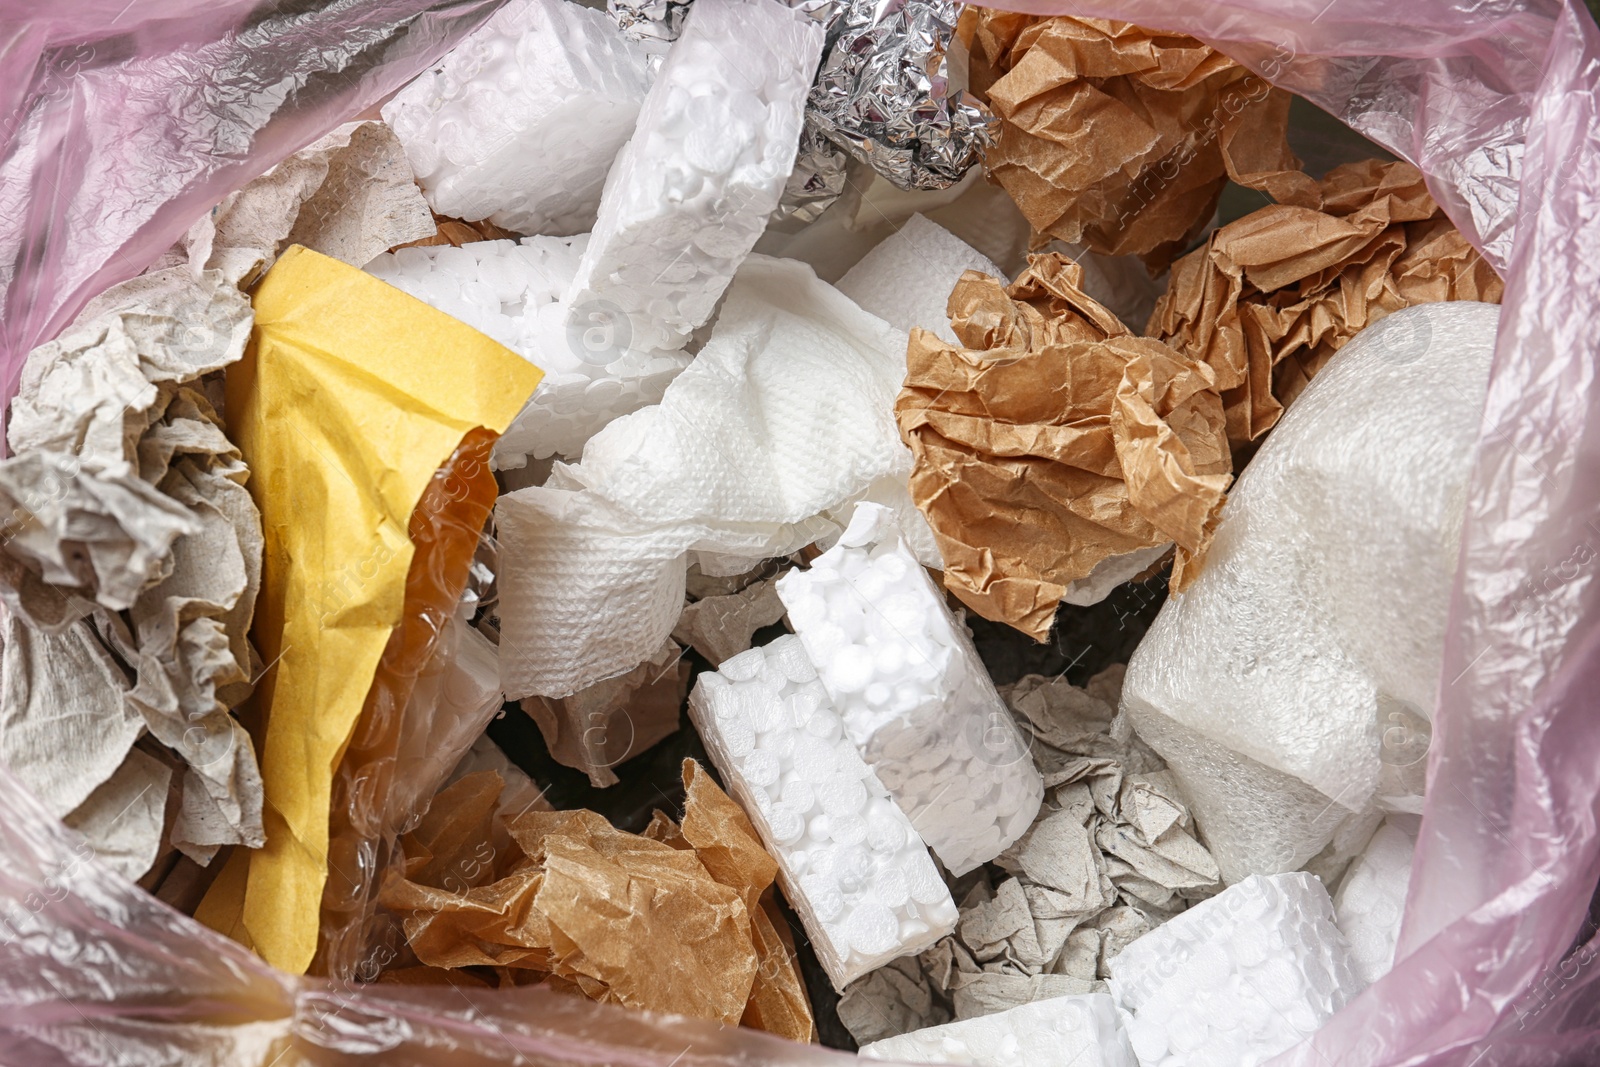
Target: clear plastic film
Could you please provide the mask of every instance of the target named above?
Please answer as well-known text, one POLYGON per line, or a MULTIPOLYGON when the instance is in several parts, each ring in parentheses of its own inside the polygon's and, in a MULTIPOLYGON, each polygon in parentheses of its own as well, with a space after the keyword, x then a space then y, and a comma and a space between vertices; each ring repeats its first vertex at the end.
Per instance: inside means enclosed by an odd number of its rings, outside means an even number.
MULTIPOLYGON (((1600 721, 1590 705, 1600 679, 1600 435, 1599 342, 1589 322, 1600 291, 1591 256, 1600 243, 1600 33, 1583 9, 1542 0, 1488 5, 1468 0, 1207 0, 1073 0, 1073 14, 1126 19, 1196 35, 1419 165, 1447 213, 1505 277, 1507 288, 1454 591, 1430 762, 1428 797, 1396 968, 1277 1065, 1439 1066, 1588 1064, 1600 1039, 1600 974, 1591 945, 1574 950, 1600 869, 1600 721)), ((0 771, 0 1062, 33 1064, 274 1063, 496 1064, 625 1062, 656 1067, 743 1063, 846 1063, 846 1057, 730 1029, 649 1017, 528 988, 500 992, 358 987, 289 979, 103 869, 7 774, 0 771)), ((479 3, 420 18, 390 65, 346 83, 334 79, 277 118, 286 61, 337 65, 357 40, 341 23, 423 10, 422 3, 336 3, 289 20, 300 36, 293 50, 243 47, 237 22, 247 4, 140 3, 146 30, 88 69, 80 57, 124 3, 61 3, 5 37, 9 75, 0 84, 6 154, 0 168, 0 253, 6 368, 64 323, 89 294, 143 267, 217 197, 421 68, 479 3), (181 69, 187 85, 221 87, 210 107, 236 106, 227 116, 156 107, 181 69), (60 90, 47 98, 29 64, 48 53, 60 90), (184 57, 176 66, 142 58, 148 50, 184 57)), ((8 21, 31 3, 0 2, 8 21)))

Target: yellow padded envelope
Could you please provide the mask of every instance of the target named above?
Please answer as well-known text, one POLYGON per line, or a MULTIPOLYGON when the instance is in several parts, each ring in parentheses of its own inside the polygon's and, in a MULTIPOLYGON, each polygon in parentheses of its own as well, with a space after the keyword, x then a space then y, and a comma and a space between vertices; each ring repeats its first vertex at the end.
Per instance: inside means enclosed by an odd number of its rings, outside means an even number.
POLYGON ((542 371, 487 336, 353 267, 295 245, 278 260, 254 294, 255 324, 247 356, 227 372, 227 423, 251 470, 249 487, 262 515, 265 538, 263 584, 252 635, 267 666, 254 699, 264 716, 254 732, 264 781, 266 844, 260 851, 237 850, 196 914, 201 921, 254 948, 266 961, 290 973, 304 973, 316 950, 320 904, 326 879, 331 783, 392 630, 400 623, 412 550, 407 521, 431 478, 473 428, 503 432, 542 378, 542 371))

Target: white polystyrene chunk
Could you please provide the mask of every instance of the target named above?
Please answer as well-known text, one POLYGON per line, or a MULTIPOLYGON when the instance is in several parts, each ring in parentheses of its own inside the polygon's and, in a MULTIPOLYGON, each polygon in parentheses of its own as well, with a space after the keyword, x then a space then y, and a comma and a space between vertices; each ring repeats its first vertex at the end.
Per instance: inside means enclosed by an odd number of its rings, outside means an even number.
POLYGON ((521 234, 569 235, 588 231, 594 223, 604 182, 618 152, 630 137, 651 80, 646 49, 619 36, 605 13, 563 0, 511 0, 434 67, 406 86, 382 110, 383 117, 400 139, 431 207, 442 215, 472 220, 486 219, 521 234))
POLYGON ((758 559, 786 555, 840 530, 827 516, 883 483, 897 481, 902 495, 912 459, 893 422, 893 402, 904 374, 905 335, 861 309, 798 263, 753 256, 742 266, 707 344, 666 390, 660 403, 617 419, 588 442, 579 465, 558 464, 545 484, 502 495, 497 505, 502 679, 511 699, 534 695, 560 697, 631 669, 658 650, 682 614, 688 552, 758 559))
POLYGON ((672 46, 642 108, 634 136, 619 156, 605 187, 592 239, 569 291, 569 314, 575 322, 599 314, 627 323, 633 348, 671 351, 683 346, 694 329, 707 321, 737 269, 763 231, 768 216, 777 205, 796 154, 806 97, 822 51, 824 28, 818 21, 775 0, 708 0, 691 8, 682 35, 672 46))
POLYGON ((804 570, 792 570, 776 583, 791 623, 815 664, 851 738, 930 847, 953 874, 961 874, 996 856, 1027 831, 1039 809, 1044 785, 1024 740, 964 630, 901 537, 895 514, 879 504, 859 503, 839 541, 804 570))
POLYGON ((1333 906, 1321 882, 1306 872, 1265 877, 1253 876, 1184 912, 1134 941, 1108 962, 1110 990, 1119 1008, 1130 1016, 1127 1034, 1142 1067, 1256 1067, 1309 1036, 1365 987, 1352 966, 1349 945, 1334 924, 1333 906))
POLYGON ((1250 874, 1300 869, 1328 844, 1342 825, 1381 805, 1404 809, 1420 791, 1427 729, 1438 687, 1450 586, 1456 567, 1466 488, 1496 333, 1498 307, 1458 301, 1423 305, 1394 313, 1355 335, 1295 400, 1233 487, 1200 574, 1187 591, 1170 598, 1131 659, 1121 702, 1138 734, 1166 760, 1190 798, 1200 832, 1230 884, 1250 874))
POLYGON ((366 271, 514 349, 546 373, 534 395, 495 446, 495 467, 521 467, 528 455, 541 459, 554 454, 576 457, 593 434, 615 418, 658 401, 671 380, 689 362, 685 353, 647 353, 610 344, 598 333, 570 330, 558 302, 588 241, 587 235, 566 238, 546 237, 476 242, 457 248, 446 246, 409 248, 376 257, 366 271))
POLYGON ((718 672, 701 674, 690 699, 690 715, 725 782, 747 811, 779 867, 779 877, 787 899, 801 917, 819 960, 837 989, 893 959, 925 949, 954 929, 958 910, 921 839, 843 732, 842 724, 798 639, 788 635, 725 660, 718 672))
POLYGON ((1400 815, 1388 818, 1344 875, 1335 898, 1336 923, 1350 942, 1356 971, 1367 984, 1375 982, 1392 968, 1403 916, 1415 845, 1416 817, 1400 815))
POLYGON ((952 290, 964 272, 970 268, 1006 282, 1006 276, 998 266, 952 233, 920 214, 913 214, 900 228, 876 246, 839 279, 837 287, 866 310, 908 333, 914 326, 929 330, 951 345, 959 343, 950 327, 946 306, 952 290))
POLYGON ((1047 998, 990 1015, 931 1027, 866 1044, 859 1049, 860 1057, 920 1064, 955 1064, 984 1067, 1137 1067, 1137 1063, 1111 997, 1103 992, 1047 998))

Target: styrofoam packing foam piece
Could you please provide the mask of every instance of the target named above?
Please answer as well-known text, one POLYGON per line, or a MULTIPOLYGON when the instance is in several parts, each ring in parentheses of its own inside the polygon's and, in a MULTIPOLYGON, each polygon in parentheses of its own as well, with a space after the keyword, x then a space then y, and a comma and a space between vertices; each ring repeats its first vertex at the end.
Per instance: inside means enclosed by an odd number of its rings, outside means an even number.
POLYGON ((503 495, 496 507, 502 565, 499 578, 502 679, 512 700, 531 695, 560 697, 632 668, 659 649, 681 614, 688 552, 759 559, 789 554, 840 529, 825 513, 845 507, 877 486, 897 481, 902 497, 912 461, 891 416, 903 375, 906 335, 862 310, 800 263, 751 256, 731 288, 710 339, 657 404, 619 418, 589 440, 580 464, 556 464, 546 483, 503 495))
POLYGON ((996 856, 1026 832, 1040 808, 1044 784, 1021 733, 994 686, 965 631, 902 538, 893 512, 879 504, 860 502, 837 543, 802 570, 792 570, 776 582, 791 623, 815 664, 851 739, 945 866, 957 876, 996 856))
POLYGON ((605 13, 563 0, 511 0, 439 63, 406 86, 380 112, 400 139, 431 207, 442 215, 472 220, 485 219, 522 234, 569 235, 588 231, 594 223, 605 179, 620 149, 631 137, 651 80, 647 50, 619 36, 605 13))
POLYGON ((640 112, 636 134, 620 154, 606 184, 592 238, 568 295, 573 322, 599 312, 627 322, 633 348, 668 350, 682 348, 695 328, 705 323, 777 205, 794 162, 806 96, 823 48, 823 25, 775 0, 696 0, 679 40, 671 47, 640 112))
POLYGON ((1393 966, 1406 900, 1419 820, 1413 816, 1389 816, 1352 864, 1340 884, 1334 899, 1337 926, 1350 942, 1355 969, 1365 983, 1374 983, 1393 966))
POLYGON ((962 274, 970 268, 1004 281, 1008 280, 1001 268, 960 239, 919 213, 871 250, 837 281, 841 292, 897 328, 909 332, 914 327, 926 328, 951 345, 958 345, 946 311, 949 295, 962 274))
POLYGON ((843 725, 798 638, 788 635, 728 658, 717 672, 701 674, 690 698, 690 715, 725 781, 744 806, 778 864, 784 893, 803 921, 819 959, 837 989, 893 959, 925 949, 954 929, 958 911, 921 838, 844 734, 843 725))
POLYGON ((495 446, 495 467, 522 467, 526 457, 577 456, 590 436, 615 418, 659 400, 667 385, 688 362, 686 353, 647 353, 624 347, 611 352, 569 332, 558 302, 588 241, 587 235, 476 242, 462 246, 412 247, 376 257, 365 270, 517 351, 545 371, 546 375, 527 405, 495 446))
POLYGON ((1396 312, 1355 335, 1297 398, 1232 488, 1202 570, 1187 592, 1170 598, 1131 658, 1121 702, 1138 734, 1166 760, 1192 802, 1199 830, 1230 884, 1248 875, 1299 869, 1325 848, 1344 824, 1382 806, 1403 807, 1404 794, 1420 789, 1425 737, 1440 676, 1449 593, 1456 567, 1467 483, 1496 335, 1498 306, 1470 302, 1425 304, 1396 312))
POLYGON ((1252 877, 1182 913, 1133 942, 1108 962, 1110 989, 1120 1009, 1130 1016, 1126 1032, 1142 1067, 1256 1067, 1310 1035, 1365 987, 1354 970, 1348 943, 1335 925, 1332 903, 1321 882, 1306 872, 1252 877))
POLYGON ((861 1046, 858 1054, 864 1058, 923 1064, 959 1064, 979 1067, 1138 1067, 1111 997, 1103 992, 1047 998, 990 1015, 926 1028, 861 1046))

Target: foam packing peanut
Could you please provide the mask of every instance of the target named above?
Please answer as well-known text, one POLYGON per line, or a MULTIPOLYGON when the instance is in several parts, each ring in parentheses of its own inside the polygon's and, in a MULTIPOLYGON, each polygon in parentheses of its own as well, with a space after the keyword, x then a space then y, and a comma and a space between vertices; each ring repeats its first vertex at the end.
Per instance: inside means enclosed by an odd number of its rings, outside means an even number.
POLYGON ((682 347, 693 330, 707 321, 738 267, 762 233, 781 196, 796 155, 806 95, 822 51, 823 25, 775 0, 703 0, 692 7, 682 36, 672 47, 641 110, 635 135, 619 156, 604 193, 591 241, 569 293, 572 322, 600 313, 626 321, 635 348, 673 350, 682 347))
POLYGON ((1112 1000, 1105 992, 1048 998, 988 1015, 930 1027, 866 1044, 858 1052, 862 1058, 926 1064, 956 1064, 984 1067, 1138 1067, 1112 1000))
POLYGON ((1270 876, 1252 876, 1142 936, 1109 961, 1110 987, 1120 1009, 1132 1016, 1127 1033, 1142 1067, 1256 1067, 1309 1036, 1365 987, 1354 971, 1349 945, 1335 925, 1332 904, 1321 882, 1306 872, 1270 876))
POLYGON ((778 864, 784 893, 804 922, 819 959, 837 989, 897 957, 919 952, 954 930, 957 907, 916 831, 843 733, 843 725, 798 638, 788 635, 725 660, 718 672, 701 674, 690 699, 690 715, 732 793, 744 806, 778 864))
POLYGON ((588 231, 595 220, 605 179, 618 153, 631 135, 650 82, 646 50, 618 35, 604 13, 564 0, 511 0, 432 69, 415 79, 382 108, 382 116, 400 139, 430 205, 440 214, 471 220, 487 219, 518 233, 568 235, 588 231))
POLYGON ((589 236, 547 237, 475 242, 462 246, 412 247, 376 257, 366 271, 503 343, 548 372, 534 395, 495 447, 495 467, 522 467, 527 456, 542 459, 554 454, 577 457, 590 437, 615 418, 659 401, 667 386, 689 360, 685 353, 647 353, 608 342, 603 333, 569 330, 558 299, 575 272, 589 236))
POLYGON ((944 599, 905 544, 893 512, 879 504, 859 503, 838 543, 815 560, 808 571, 791 571, 776 583, 791 622, 844 721, 845 730, 937 856, 953 874, 963 874, 999 854, 1028 830, 1042 802, 1043 782, 1024 741, 964 631, 946 607, 944 599))

